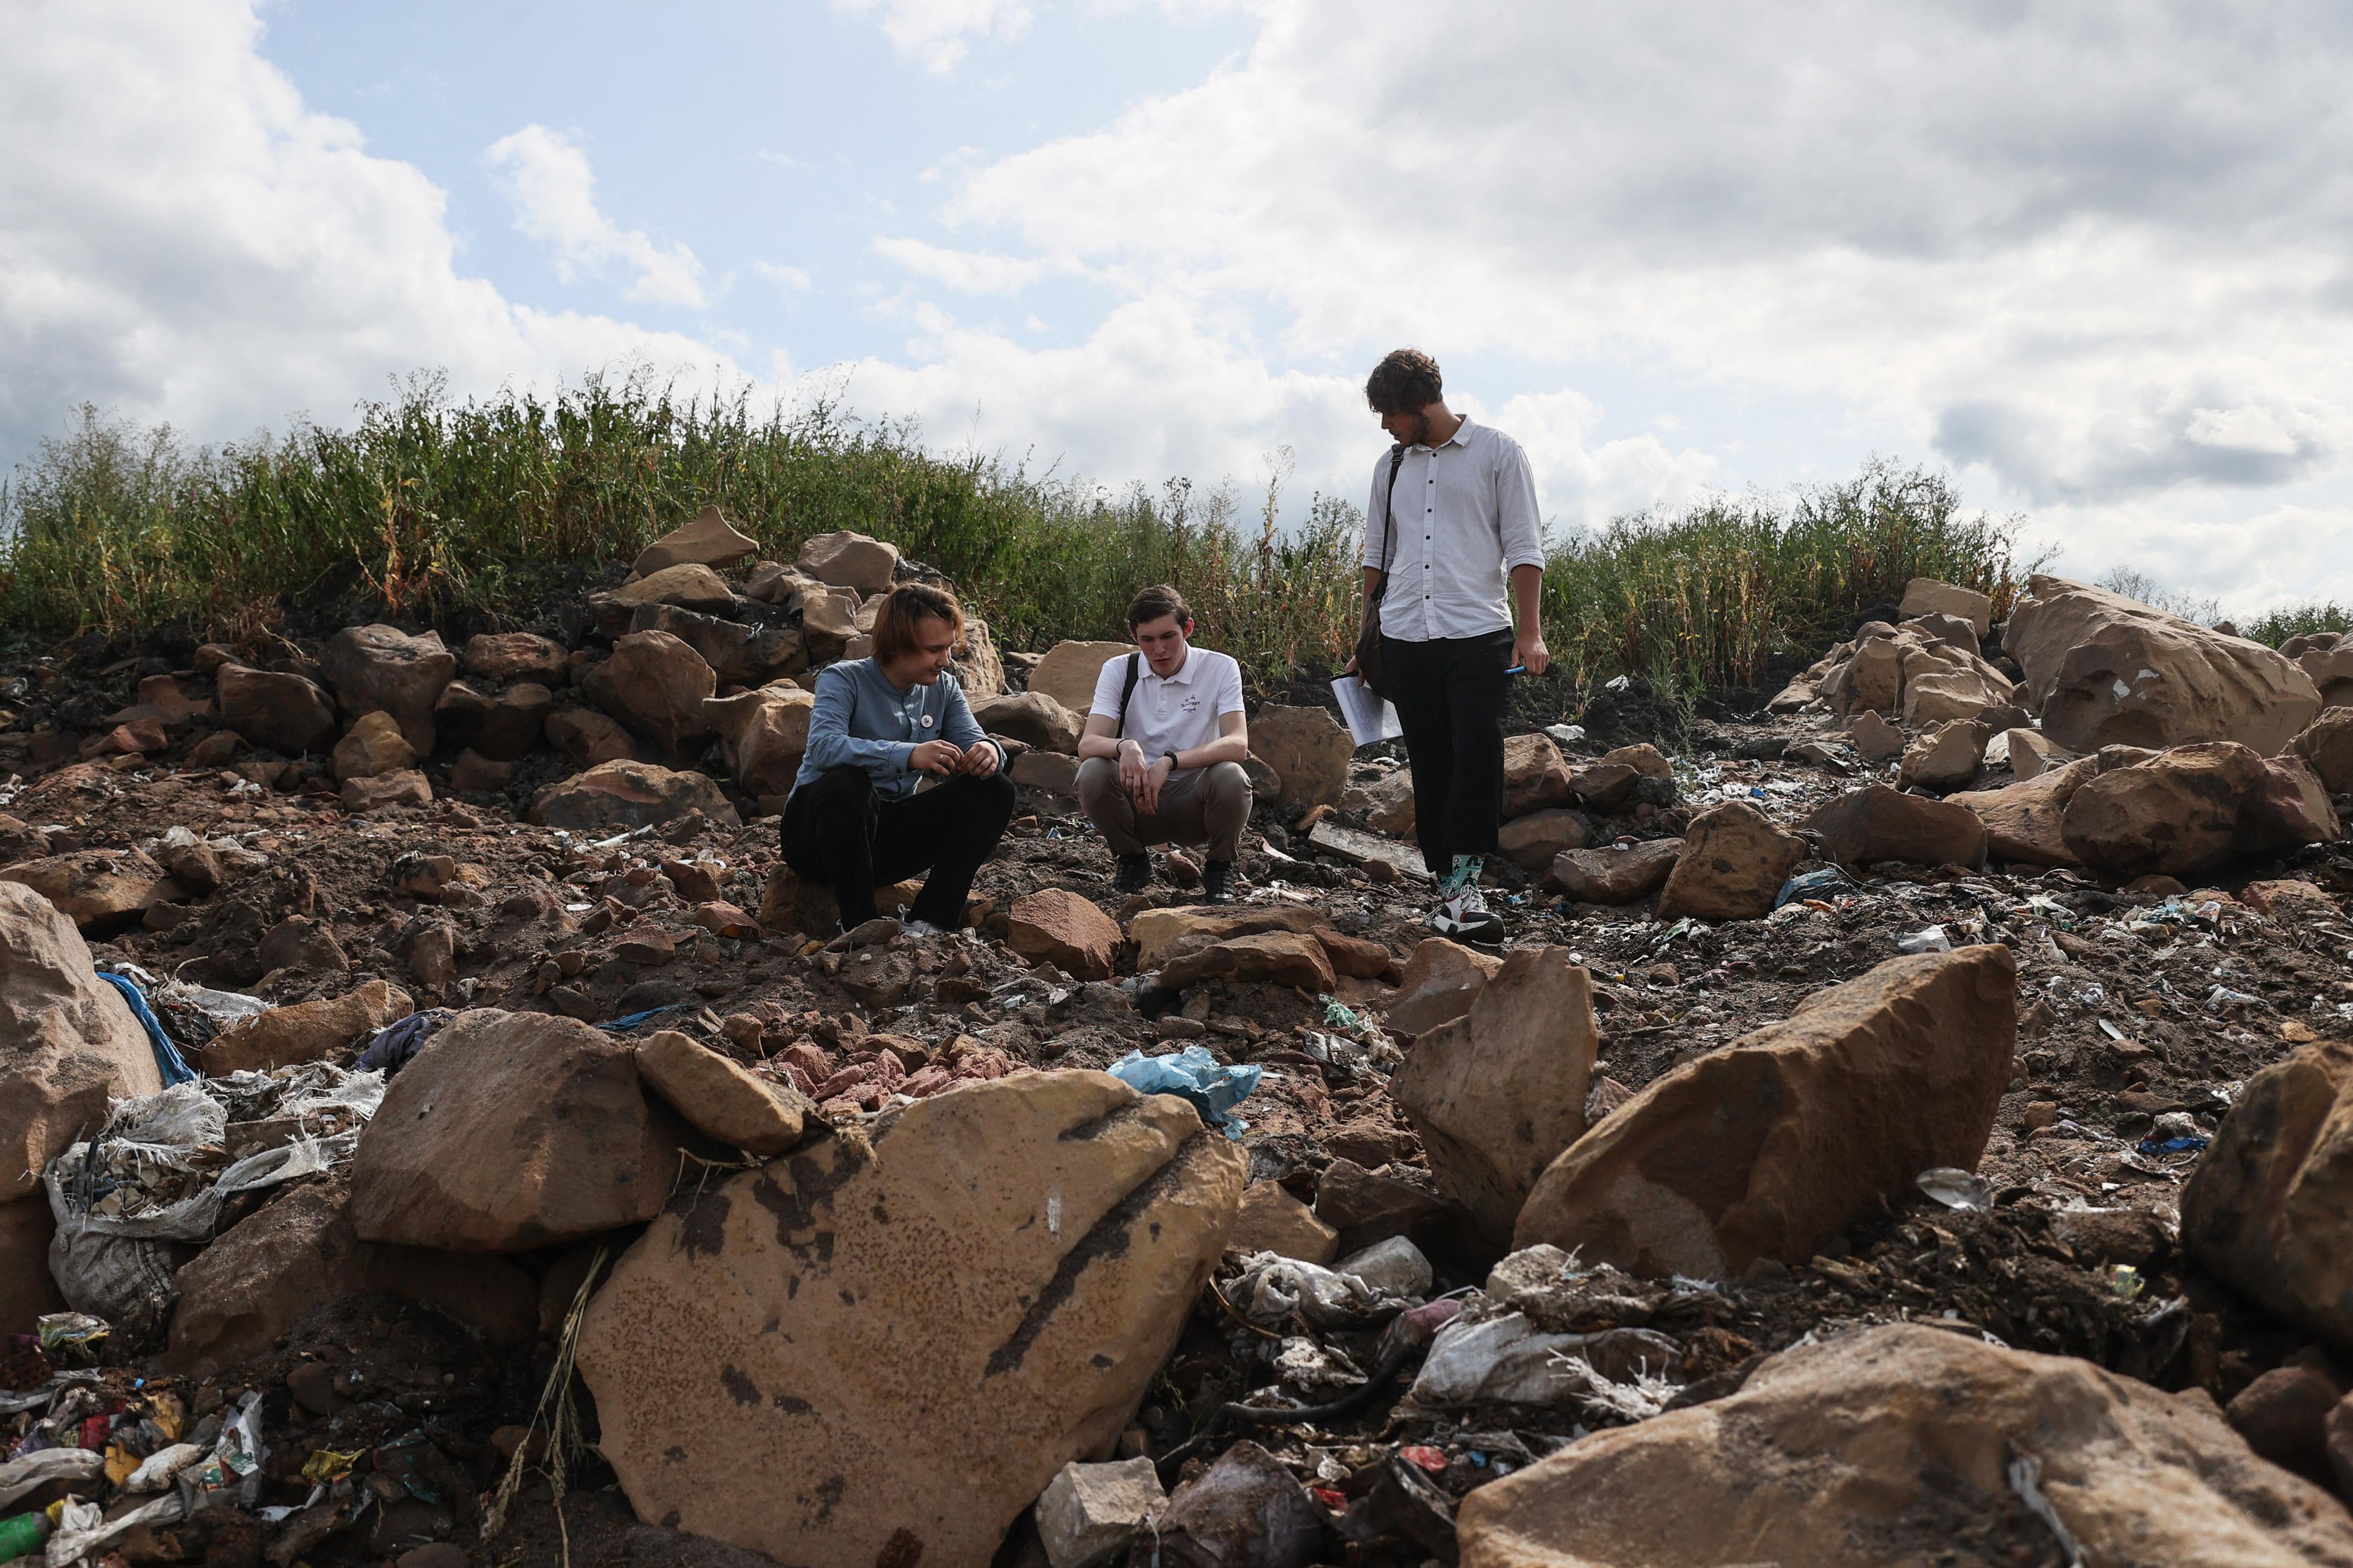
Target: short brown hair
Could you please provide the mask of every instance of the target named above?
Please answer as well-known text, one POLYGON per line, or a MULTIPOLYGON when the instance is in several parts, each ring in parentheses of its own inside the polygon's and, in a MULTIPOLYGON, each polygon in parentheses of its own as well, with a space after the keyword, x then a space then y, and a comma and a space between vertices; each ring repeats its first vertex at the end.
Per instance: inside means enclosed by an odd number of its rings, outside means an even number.
POLYGON ((885 663, 916 651, 916 627, 921 621, 934 618, 946 620, 954 637, 962 637, 965 620, 955 594, 944 588, 916 581, 900 583, 885 595, 875 617, 872 634, 873 658, 885 663))
POLYGON ((1365 390, 1368 404, 1375 412, 1385 415, 1414 414, 1442 398, 1442 378, 1438 364, 1430 355, 1417 349, 1398 349, 1385 355, 1368 377, 1365 390))
POLYGON ((1193 621, 1194 616, 1178 591, 1172 585, 1163 584, 1147 586, 1135 596, 1127 611, 1127 626, 1132 633, 1144 623, 1172 615, 1181 626, 1193 621))

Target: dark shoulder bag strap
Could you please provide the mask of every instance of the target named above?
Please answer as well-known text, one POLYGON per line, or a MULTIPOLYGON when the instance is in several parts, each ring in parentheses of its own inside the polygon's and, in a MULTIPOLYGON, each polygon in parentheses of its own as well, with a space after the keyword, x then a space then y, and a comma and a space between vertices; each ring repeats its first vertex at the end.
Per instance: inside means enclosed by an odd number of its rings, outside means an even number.
POLYGON ((1394 494, 1405 450, 1403 443, 1394 443, 1392 448, 1385 501, 1384 547, 1381 555, 1381 579, 1380 593, 1375 598, 1384 597, 1393 556, 1394 538, 1394 494))
POLYGON ((1124 734, 1124 716, 1133 692, 1138 681, 1140 671, 1140 653, 1132 653, 1126 657, 1126 668, 1120 696, 1118 715, 1114 731, 1114 737, 1124 734))

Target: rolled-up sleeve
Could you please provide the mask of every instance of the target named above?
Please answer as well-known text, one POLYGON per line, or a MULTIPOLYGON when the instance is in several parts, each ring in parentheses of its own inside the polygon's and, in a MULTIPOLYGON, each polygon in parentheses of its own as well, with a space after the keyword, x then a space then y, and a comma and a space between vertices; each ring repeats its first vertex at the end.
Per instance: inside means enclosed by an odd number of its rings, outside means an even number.
POLYGON ((910 742, 865 738, 853 733, 857 693, 849 674, 829 668, 818 676, 810 718, 806 756, 816 773, 849 763, 861 768, 881 784, 906 773, 913 745, 910 742))
POLYGON ((1505 573, 1521 565, 1545 566, 1543 529, 1531 464, 1524 449, 1515 442, 1507 442, 1500 454, 1494 477, 1496 510, 1505 573))

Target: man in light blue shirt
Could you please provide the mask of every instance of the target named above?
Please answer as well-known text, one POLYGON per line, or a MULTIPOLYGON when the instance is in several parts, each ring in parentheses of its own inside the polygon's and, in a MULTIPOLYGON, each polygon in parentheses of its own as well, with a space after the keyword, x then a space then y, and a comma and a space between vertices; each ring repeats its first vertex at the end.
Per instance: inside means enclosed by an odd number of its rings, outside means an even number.
POLYGON ((906 930, 922 936, 960 927, 974 877, 1000 840, 1016 802, 1000 748, 984 734, 949 668, 964 618, 952 593, 912 581, 892 588, 876 616, 873 656, 830 665, 818 676, 807 749, 783 817, 783 857, 797 874, 831 886, 845 931, 876 917, 873 889, 928 870, 923 887, 908 913, 906 930))

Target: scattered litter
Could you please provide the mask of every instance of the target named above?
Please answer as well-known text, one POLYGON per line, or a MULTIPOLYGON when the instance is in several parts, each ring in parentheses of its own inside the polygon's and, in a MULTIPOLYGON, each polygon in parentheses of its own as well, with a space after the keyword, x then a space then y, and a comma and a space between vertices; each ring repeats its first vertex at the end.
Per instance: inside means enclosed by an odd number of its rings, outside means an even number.
POLYGON ((1915 1184, 1926 1195, 1949 1208, 1983 1214, 1991 1210, 1992 1188, 1984 1178, 1970 1172, 1954 1167, 1936 1167, 1922 1172, 1915 1179, 1915 1184))
POLYGON ((1794 901, 1820 900, 1841 892, 1858 892, 1862 890, 1841 868, 1832 866, 1802 874, 1786 881, 1777 896, 1774 907, 1778 910, 1794 901))
POLYGON ((1947 952, 1952 951, 1952 942, 1945 926, 1936 923, 1900 937, 1896 944, 1900 952, 1906 954, 1918 954, 1933 952, 1947 952))
POLYGON ((138 983, 124 975, 99 969, 96 975, 117 989, 147 1036, 163 1082, 166 1088, 193 1080, 197 1076, 186 1064, 150 1006, 145 994, 138 983))
POLYGON ((1170 1093, 1187 1100, 1201 1113, 1203 1120, 1238 1142, 1250 1124, 1230 1114, 1232 1108, 1257 1088, 1264 1069, 1254 1065, 1229 1066, 1219 1063, 1204 1047, 1192 1044, 1175 1053, 1148 1057, 1137 1049, 1115 1062, 1106 1070, 1143 1094, 1170 1093))

